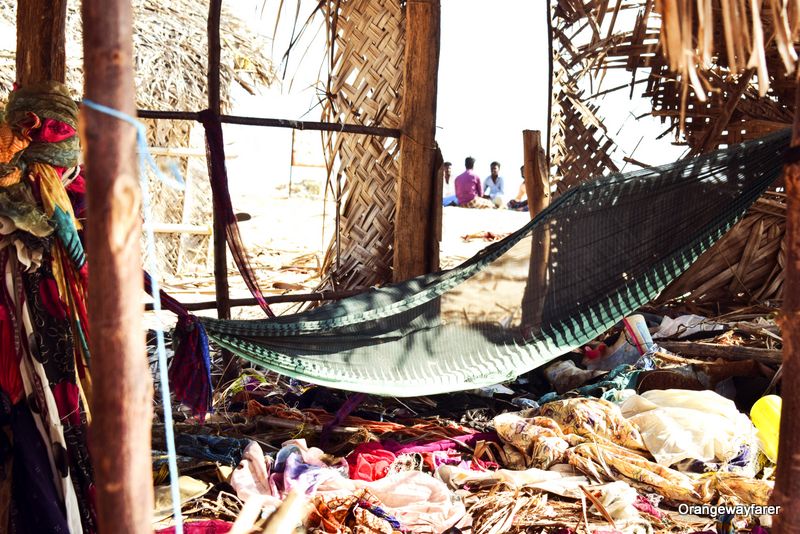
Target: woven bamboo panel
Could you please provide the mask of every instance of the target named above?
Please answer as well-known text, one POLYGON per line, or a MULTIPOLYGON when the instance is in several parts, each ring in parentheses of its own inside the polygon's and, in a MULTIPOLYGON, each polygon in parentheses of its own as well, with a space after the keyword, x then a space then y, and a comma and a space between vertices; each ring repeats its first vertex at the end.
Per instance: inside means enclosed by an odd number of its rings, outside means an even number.
MULTIPOLYGON (((330 190, 338 197, 339 215, 339 229, 327 251, 323 267, 323 285, 343 289, 391 282, 392 250, 394 235, 395 189, 399 168, 399 148, 396 140, 373 136, 333 133, 326 140, 330 190)), ((400 118, 404 46, 404 11, 400 0, 344 0, 337 3, 339 10, 329 14, 331 30, 337 33, 329 39, 332 44, 333 67, 329 75, 323 119, 327 121, 394 128, 401 128, 400 118)))
MULTIPOLYGON (((181 224, 197 226, 208 226, 212 225, 211 190, 204 156, 183 157, 177 160, 156 155, 156 160, 164 169, 168 163, 175 163, 186 183, 185 190, 176 190, 166 185, 150 174, 149 179, 152 220, 156 223, 181 224)), ((155 238, 156 253, 155 257, 160 275, 165 277, 213 274, 213 264, 211 260, 211 235, 174 233, 156 233, 155 238)), ((149 261, 147 250, 143 247, 143 258, 145 262, 149 261)))
POLYGON ((582 25, 573 25, 581 19, 579 13, 586 9, 597 9, 596 2, 583 3, 571 1, 559 2, 554 12, 553 29, 555 44, 553 63, 554 73, 553 85, 550 146, 551 150, 551 167, 550 180, 556 187, 556 194, 560 194, 587 179, 619 170, 610 157, 617 145, 609 136, 598 114, 598 107, 586 102, 578 84, 587 73, 594 58, 584 54, 573 45, 575 36, 582 31, 582 25))

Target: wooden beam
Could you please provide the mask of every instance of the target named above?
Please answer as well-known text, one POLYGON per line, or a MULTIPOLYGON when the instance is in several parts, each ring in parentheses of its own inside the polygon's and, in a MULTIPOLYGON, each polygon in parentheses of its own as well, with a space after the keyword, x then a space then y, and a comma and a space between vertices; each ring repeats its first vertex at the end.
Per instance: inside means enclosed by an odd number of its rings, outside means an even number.
POLYGON ((692 357, 704 357, 717 358, 734 361, 743 360, 755 360, 763 363, 772 364, 780 364, 782 360, 782 355, 780 350, 776 350, 761 348, 682 341, 677 341, 659 340, 658 345, 665 349, 680 355, 692 357))
POLYGON ((436 180, 435 151, 435 140, 436 108, 440 39, 440 0, 411 0, 406 5, 406 41, 404 57, 404 75, 402 112, 403 124, 400 149, 400 173, 397 185, 397 208, 395 213, 393 264, 395 281, 405 280, 429 272, 431 265, 438 266, 438 258, 430 258, 435 248, 431 244, 436 235, 432 219, 435 214, 432 203, 436 197, 434 187, 442 188, 441 181, 436 180))
POLYGON ((67 5, 66 0, 18 0, 17 7, 16 81, 21 87, 32 83, 50 80, 64 83, 66 76, 65 41, 66 9, 67 5))
MULTIPOLYGON (((137 173, 135 131, 133 125, 85 107, 82 111, 82 129, 86 160, 88 216, 87 223, 87 254, 90 259, 89 308, 93 380, 93 420, 91 430, 92 457, 97 491, 98 532, 135 533, 152 532, 153 493, 150 456, 153 389, 147 362, 141 303, 142 290, 141 235, 141 192, 137 173)), ((83 0, 85 93, 88 99, 133 116, 135 112, 133 68, 131 3, 127 0, 83 0)))
MULTIPOLYGON (((280 295, 270 295, 264 296, 264 300, 269 304, 280 303, 316 302, 330 300, 338 300, 366 292, 370 288, 357 288, 357 289, 337 291, 324 291, 308 293, 299 293, 280 295)), ((196 311, 212 309, 216 309, 216 301, 203 301, 201 302, 194 302, 182 303, 182 306, 188 311, 196 311)), ((258 301, 253 297, 229 300, 231 307, 238 307, 259 306, 258 301)), ((145 303, 145 311, 152 311, 153 307, 152 303, 145 303)))
MULTIPOLYGON (((399 129, 329 122, 302 121, 296 120, 225 115, 220 116, 220 121, 224 124, 289 128, 297 130, 326 131, 377 136, 394 138, 398 138, 402 135, 399 129)), ((176 120, 198 120, 199 116, 198 112, 174 111, 140 110, 136 113, 141 118, 176 120)))
MULTIPOLYGON (((227 249, 225 224, 220 215, 217 201, 212 189, 213 220, 214 270, 218 318, 230 319, 229 288, 227 273, 227 249)), ((208 70, 207 77, 209 110, 219 115, 221 111, 220 88, 220 56, 221 52, 220 35, 221 0, 211 0, 209 4, 209 11, 207 23, 208 39, 208 70)))
MULTIPOLYGON (((800 441, 796 438, 800 433, 800 165, 795 152, 794 159, 787 164, 784 171, 787 201, 785 233, 786 260, 784 269, 785 287, 782 313, 779 319, 783 340, 783 377, 781 389, 782 405, 780 427, 779 450, 774 491, 770 502, 781 507, 781 511, 775 519, 773 532, 780 534, 800 532, 800 476, 797 476, 800 441)), ((791 146, 796 151, 800 145, 800 83, 796 80, 795 110, 791 146)))

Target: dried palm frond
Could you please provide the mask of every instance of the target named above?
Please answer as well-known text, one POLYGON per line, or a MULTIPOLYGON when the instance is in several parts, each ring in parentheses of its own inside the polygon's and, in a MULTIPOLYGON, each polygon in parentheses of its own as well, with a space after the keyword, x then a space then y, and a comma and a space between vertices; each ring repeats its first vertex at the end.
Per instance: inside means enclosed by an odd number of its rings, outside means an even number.
POLYGON ((733 75, 741 74, 746 69, 756 69, 758 73, 758 89, 761 96, 766 95, 770 84, 764 39, 774 39, 786 73, 790 75, 794 72, 798 57, 793 43, 798 31, 798 20, 795 15, 800 5, 796 0, 655 0, 655 8, 662 18, 660 42, 671 71, 679 74, 684 85, 690 84, 701 101, 705 101, 706 89, 701 82, 701 71, 713 67, 713 59, 725 51, 727 67, 733 75), (714 37, 715 30, 721 38, 715 43, 714 37))

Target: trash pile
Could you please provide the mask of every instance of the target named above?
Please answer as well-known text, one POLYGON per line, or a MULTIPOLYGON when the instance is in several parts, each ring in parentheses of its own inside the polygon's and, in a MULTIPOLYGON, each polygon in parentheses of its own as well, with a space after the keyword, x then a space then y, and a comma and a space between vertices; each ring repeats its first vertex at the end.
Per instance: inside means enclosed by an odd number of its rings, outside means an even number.
MULTIPOLYGON (((770 501, 777 450, 779 420, 780 334, 772 319, 750 314, 709 320, 695 315, 670 317, 642 314, 628 317, 603 340, 505 384, 463 393, 406 399, 377 398, 325 389, 249 369, 215 399, 215 412, 201 422, 188 417, 175 425, 185 532, 459 533, 544 532, 552 533, 765 532, 771 525, 770 501), (691 358, 665 348, 685 347, 691 358)), ((155 425, 153 435, 157 532, 173 533, 162 425, 155 425)))

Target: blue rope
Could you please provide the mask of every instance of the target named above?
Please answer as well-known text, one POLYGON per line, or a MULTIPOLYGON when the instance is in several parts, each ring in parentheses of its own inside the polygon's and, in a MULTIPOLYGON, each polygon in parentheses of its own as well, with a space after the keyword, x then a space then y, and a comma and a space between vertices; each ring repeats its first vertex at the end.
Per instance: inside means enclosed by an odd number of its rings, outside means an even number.
MULTIPOLYGON (((112 108, 84 99, 83 105, 128 123, 135 127, 137 134, 137 149, 139 161, 139 172, 142 195, 144 226, 148 258, 148 269, 152 276, 152 285, 153 309, 157 316, 161 309, 159 279, 157 269, 154 233, 150 221, 152 216, 147 175, 147 169, 151 170, 158 179, 171 187, 181 190, 185 188, 185 183, 173 165, 172 173, 176 180, 171 181, 161 172, 152 155, 147 144, 145 126, 133 117, 112 108)), ((177 461, 169 387, 167 361, 163 329, 159 326, 157 321, 156 327, 157 349, 162 402, 164 414, 164 422, 170 480, 170 485, 176 534, 183 534, 183 530, 177 461)))

